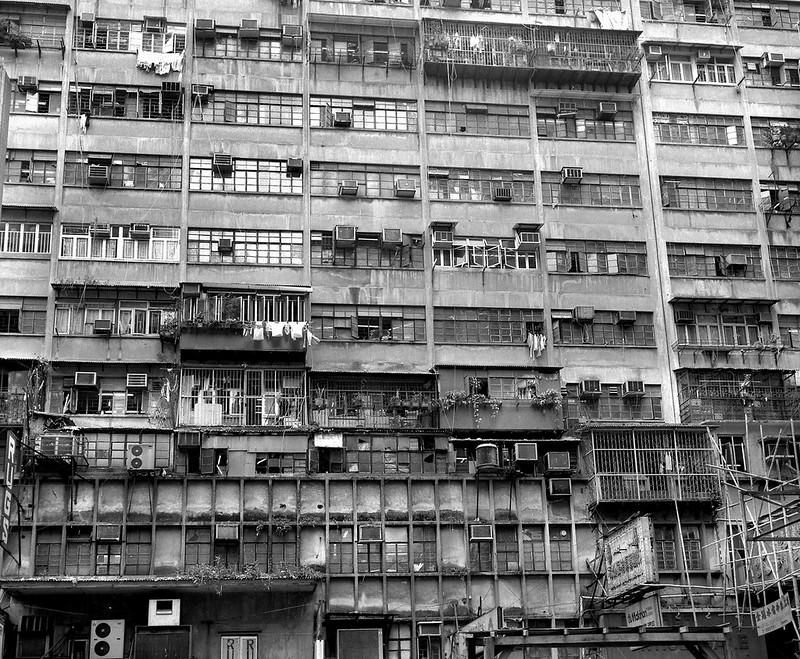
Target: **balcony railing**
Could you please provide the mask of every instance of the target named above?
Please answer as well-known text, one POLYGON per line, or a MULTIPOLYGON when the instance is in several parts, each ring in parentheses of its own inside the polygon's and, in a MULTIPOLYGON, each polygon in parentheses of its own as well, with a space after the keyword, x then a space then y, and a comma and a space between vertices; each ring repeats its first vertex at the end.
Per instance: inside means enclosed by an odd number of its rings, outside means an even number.
POLYGON ((25 407, 25 394, 20 392, 0 392, 0 424, 9 425, 20 425, 24 422, 26 408, 25 407))
POLYGON ((753 420, 776 420, 789 419, 797 414, 800 400, 797 390, 763 386, 748 386, 742 389, 732 386, 701 385, 703 386, 685 387, 679 392, 681 420, 685 423, 701 422, 708 420, 741 420, 746 417, 753 420))
POLYGON ((405 385, 400 388, 387 383, 385 387, 380 385, 362 388, 355 383, 351 388, 344 386, 337 388, 317 385, 311 395, 311 420, 322 427, 339 428, 374 428, 381 429, 404 428, 438 428, 438 408, 436 404, 436 397, 433 392, 423 391, 412 385, 405 385))

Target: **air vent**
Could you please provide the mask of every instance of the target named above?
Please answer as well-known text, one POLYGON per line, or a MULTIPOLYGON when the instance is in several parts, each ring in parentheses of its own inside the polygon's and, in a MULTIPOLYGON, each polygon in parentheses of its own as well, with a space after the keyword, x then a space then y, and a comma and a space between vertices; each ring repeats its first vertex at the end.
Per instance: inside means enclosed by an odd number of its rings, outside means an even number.
POLYGON ((17 80, 17 87, 20 92, 27 93, 34 93, 38 91, 38 81, 37 77, 33 76, 19 76, 17 80))
POLYGON ((346 179, 339 182, 338 191, 339 196, 357 196, 359 189, 359 184, 357 180, 350 179, 346 179))
POLYGON ((513 191, 511 187, 501 187, 493 187, 492 191, 493 201, 511 201, 513 198, 513 191))
POLYGON ((260 39, 260 27, 257 19, 242 19, 238 32, 238 37, 241 39, 260 39))
POLYGON ((207 40, 213 40, 216 36, 216 22, 212 19, 195 19, 194 32, 195 39, 200 41, 207 40))
POLYGON ((110 335, 112 331, 113 325, 112 321, 109 319, 96 319, 93 324, 93 334, 98 335, 110 335))
POLYGON ((563 167, 561 170, 561 184, 573 185, 581 183, 583 175, 583 167, 563 167))
POLYGON ((469 526, 469 538, 471 542, 480 541, 490 541, 494 538, 492 526, 487 524, 473 524, 469 526))
POLYGON ((573 308, 572 315, 573 320, 578 323, 592 323, 595 316, 595 309, 591 306, 578 306, 573 308))
POLYGON ((499 448, 496 444, 488 443, 482 443, 477 446, 475 451, 476 455, 475 465, 478 472, 496 470, 500 467, 499 454, 499 448))
POLYGON ((233 162, 231 154, 221 153, 214 153, 212 157, 212 170, 215 174, 223 177, 230 176, 233 171, 233 162))
POLYGON ((632 380, 623 383, 623 389, 622 394, 624 398, 642 398, 645 394, 644 381, 632 380))
POLYGON ((572 493, 572 481, 568 478, 553 478, 547 480, 547 497, 552 498, 569 497, 572 493))
POLYGON ((614 102, 600 102, 598 112, 598 117, 602 119, 611 119, 615 117, 617 113, 617 104, 614 102))
POLYGON ((233 250, 233 240, 229 238, 219 238, 217 245, 217 249, 218 253, 223 254, 232 254, 233 250))
POLYGON ((581 381, 579 390, 580 398, 586 400, 599 398, 601 393, 600 381, 592 379, 593 380, 585 380, 581 381))
POLYGON ((559 451, 555 452, 549 452, 544 455, 544 468, 545 474, 562 473, 571 473, 572 470, 570 456, 569 452, 563 451, 559 451))
POLYGON ((109 184, 110 176, 110 166, 106 165, 102 165, 90 164, 88 167, 88 175, 87 177, 89 185, 96 186, 105 186, 109 184))
POLYGON ((337 225, 334 230, 334 245, 337 247, 351 247, 355 245, 357 236, 357 229, 355 226, 343 225, 337 225))
POLYGON ((394 184, 394 193, 395 197, 410 198, 415 198, 417 191, 416 182, 412 179, 397 179, 394 184))
POLYGON ((365 543, 372 542, 382 542, 383 538, 382 529, 380 526, 359 526, 359 542, 365 543))
POLYGON ((215 541, 239 541, 239 525, 235 523, 217 523, 215 526, 215 541))
POLYGON ((381 235, 381 246, 387 248, 396 248, 402 246, 402 230, 397 228, 383 228, 381 235))
POLYGON ((662 57, 662 49, 660 45, 647 45, 645 52, 645 59, 652 62, 660 60, 662 57))
POLYGON ((629 310, 624 310, 616 312, 616 324, 621 325, 626 325, 634 324, 637 319, 637 312, 629 310))
POLYGON ((144 373, 129 373, 126 377, 126 388, 147 388, 148 380, 148 375, 144 373))
POLYGON ((302 46, 303 32, 303 28, 299 25, 291 25, 285 24, 281 26, 281 41, 284 46, 296 48, 302 46))
POLYGON ((176 81, 163 81, 161 84, 161 89, 162 97, 166 99, 176 99, 180 97, 182 91, 180 82, 176 81))
POLYGON ((340 111, 334 113, 333 120, 333 126, 338 127, 350 127, 352 124, 352 116, 350 112, 340 111))
POLYGON ((78 371, 74 373, 73 384, 77 387, 97 387, 97 372, 82 372, 78 371))

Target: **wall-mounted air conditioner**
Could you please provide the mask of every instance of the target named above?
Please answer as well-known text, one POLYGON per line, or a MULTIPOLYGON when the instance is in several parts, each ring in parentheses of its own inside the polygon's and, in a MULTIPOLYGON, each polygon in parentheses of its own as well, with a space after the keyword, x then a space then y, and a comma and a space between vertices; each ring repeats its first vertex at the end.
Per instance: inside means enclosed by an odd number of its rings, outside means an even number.
POLYGON ((573 185, 580 184, 583 176, 583 167, 563 167, 561 170, 561 184, 573 185))
POLYGON ((598 117, 601 119, 610 119, 614 118, 617 113, 617 104, 614 102, 600 102, 598 112, 598 117))
POLYGON ((570 497, 572 493, 572 481, 568 478, 553 478, 547 480, 547 494, 548 498, 570 497))
POLYGON ((74 373, 73 382, 74 386, 79 387, 97 387, 97 372, 87 372, 77 371, 74 373))
POLYGON ((113 322, 109 319, 96 319, 93 323, 93 334, 98 335, 111 335, 113 328, 113 322))
POLYGON ((396 248, 402 246, 403 238, 402 229, 396 228, 383 228, 381 235, 381 246, 387 248, 396 248))
POLYGON ((293 25, 285 24, 281 26, 281 41, 284 46, 296 48, 302 46, 303 34, 303 28, 299 25, 293 25))
POLYGON ((146 389, 148 384, 148 374, 144 373, 127 373, 126 376, 126 388, 139 388, 146 389))
POLYGON ((199 41, 208 40, 213 40, 216 36, 216 22, 212 19, 199 18, 195 20, 194 31, 195 39, 199 41))
POLYGON ((412 179, 397 179, 394 184, 394 197, 411 198, 416 197, 417 189, 416 182, 412 179))
POLYGON ((469 541, 490 541, 494 538, 492 525, 487 524, 473 524, 469 526, 469 541))
POLYGON ((337 225, 334 229, 334 245, 337 247, 352 247, 356 244, 357 234, 357 229, 355 226, 345 225, 337 225))
POLYGON ((622 310, 617 312, 616 313, 616 324, 620 325, 633 324, 637 321, 637 312, 634 310, 622 310))
POLYGON ((260 36, 260 30, 259 21, 256 19, 242 19, 238 31, 238 35, 239 39, 258 39, 260 36))
POLYGON ((575 322, 580 323, 590 323, 594 321, 595 315, 595 309, 591 306, 575 306, 572 311, 572 317, 575 322))
POLYGON ((130 226, 129 235, 130 239, 139 240, 149 239, 151 234, 151 229, 149 224, 135 223, 130 226))
POLYGON ((218 152, 213 154, 212 159, 212 171, 216 174, 223 177, 231 175, 233 171, 233 163, 232 156, 229 154, 218 152))
POLYGON ((150 444, 129 444, 127 448, 127 458, 126 465, 128 469, 134 471, 153 470, 155 467, 155 457, 154 446, 150 444))
POLYGON ((592 380, 583 380, 580 382, 579 391, 580 398, 585 400, 599 398, 601 394, 600 380, 590 379, 592 380))
POLYGON ((110 180, 110 173, 111 169, 109 165, 90 164, 88 167, 87 179, 90 186, 105 186, 109 184, 110 180))
POLYGON ((571 473, 572 469, 570 455, 570 453, 566 451, 552 451, 544 454, 544 470, 545 474, 562 473, 571 473))
POLYGON ((357 196, 359 189, 359 184, 357 180, 351 179, 347 179, 339 181, 338 192, 338 196, 357 196))
POLYGON ((631 380, 623 383, 622 394, 624 398, 640 398, 645 396, 645 389, 644 382, 639 380, 631 380))

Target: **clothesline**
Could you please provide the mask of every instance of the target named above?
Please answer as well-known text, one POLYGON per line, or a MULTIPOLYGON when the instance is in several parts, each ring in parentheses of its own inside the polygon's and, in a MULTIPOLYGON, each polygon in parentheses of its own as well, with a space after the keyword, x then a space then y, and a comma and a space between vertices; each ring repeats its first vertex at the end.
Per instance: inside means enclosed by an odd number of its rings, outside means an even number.
POLYGON ((315 345, 320 342, 320 339, 313 335, 309 329, 307 322, 244 321, 242 333, 243 337, 251 337, 255 343, 271 338, 288 337, 294 340, 303 340, 305 346, 310 345, 315 345))

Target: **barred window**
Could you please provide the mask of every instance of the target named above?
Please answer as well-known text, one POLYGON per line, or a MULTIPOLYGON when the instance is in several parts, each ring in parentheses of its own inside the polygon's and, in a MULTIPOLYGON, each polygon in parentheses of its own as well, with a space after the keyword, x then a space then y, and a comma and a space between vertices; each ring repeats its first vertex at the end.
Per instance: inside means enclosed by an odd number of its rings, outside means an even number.
POLYGON ((190 161, 190 191, 212 191, 241 192, 265 194, 302 194, 302 177, 287 175, 285 160, 262 160, 234 158, 232 174, 223 176, 220 172, 212 167, 212 158, 192 157, 190 161))
POLYGON ((324 340, 343 340, 409 342, 422 342, 426 341, 425 326, 425 307, 396 306, 340 305, 312 304, 312 312, 311 325, 313 333, 324 340))
POLYGON ((779 328, 781 343, 784 348, 800 349, 800 315, 794 314, 780 314, 778 317, 779 328))
POLYGON ((772 2, 765 4, 753 2, 739 1, 734 3, 736 22, 739 27, 768 28, 790 30, 794 30, 800 20, 800 5, 792 2, 772 2))
POLYGON ((675 533, 674 527, 670 526, 656 525, 654 528, 654 537, 653 542, 657 565, 658 569, 665 570, 674 570, 678 569, 675 533))
POLYGON ((366 165, 335 163, 312 162, 310 167, 311 173, 311 196, 338 196, 340 183, 345 180, 355 180, 358 184, 358 195, 373 198, 395 198, 395 183, 400 180, 413 180, 418 190, 420 183, 419 167, 410 167, 386 165, 366 165))
POLYGON ((489 308, 446 307, 434 307, 434 339, 435 343, 478 344, 523 344, 528 332, 541 327, 543 320, 543 311, 537 310, 489 308))
POLYGON ((753 203, 752 183, 746 180, 704 178, 661 177, 662 206, 666 208, 694 210, 723 210, 750 211, 754 210, 753 203))
MULTIPOLYGON (((517 13, 521 11, 521 4, 520 0, 482 0, 482 2, 476 2, 473 0, 460 0, 460 4, 455 6, 467 10, 477 10, 501 12, 513 12, 517 13)), ((450 4, 444 5, 443 0, 421 0, 421 6, 425 7, 428 6, 439 7, 441 6, 454 7, 450 4)))
POLYGON ((748 86, 761 87, 795 87, 800 86, 800 74, 799 63, 797 59, 786 59, 782 65, 765 67, 760 59, 753 59, 743 58, 743 63, 745 78, 748 86))
POLYGON ((768 343, 771 325, 763 322, 762 318, 764 313, 769 317, 769 305, 727 304, 723 308, 715 304, 691 304, 679 303, 674 306, 675 313, 690 312, 695 320, 676 324, 677 344, 688 346, 755 346, 760 343, 768 343))
POLYGON ((565 14, 570 16, 585 13, 594 8, 601 7, 613 10, 618 10, 619 6, 615 0, 580 0, 529 0, 528 4, 529 10, 532 14, 565 14))
POLYGON ((206 58, 242 59, 268 61, 302 62, 302 49, 283 46, 280 36, 266 35, 261 35, 259 39, 239 39, 235 32, 223 32, 218 26, 215 40, 209 40, 195 41, 195 56, 206 58))
POLYGON ((49 254, 51 247, 52 224, 12 222, 0 222, 0 253, 19 254, 49 254))
POLYGON ((476 104, 436 101, 426 101, 425 107, 427 131, 431 133, 501 136, 517 136, 526 137, 530 135, 530 119, 528 106, 488 104, 476 104))
POLYGON ((143 21, 135 21, 98 18, 92 25, 77 24, 74 43, 74 48, 124 52, 141 51, 160 53, 179 53, 185 51, 186 29, 185 24, 164 24, 161 31, 143 31, 143 21))
POLYGON ((542 172, 543 201, 544 205, 578 205, 608 207, 641 207, 639 176, 627 175, 597 174, 588 174, 584 172, 581 184, 561 184, 562 177, 560 172, 542 172))
POLYGON ((46 185, 55 185, 56 179, 56 166, 57 156, 56 152, 13 149, 9 149, 6 154, 6 175, 5 182, 10 183, 22 183, 46 185))
POLYGON ((715 5, 711 5, 704 0, 644 0, 639 3, 644 20, 698 23, 725 23, 725 18, 722 11, 715 5))
POLYGON ((530 251, 520 251, 516 248, 515 239, 487 238, 454 238, 452 245, 443 247, 433 247, 433 254, 434 265, 438 267, 471 268, 484 269, 488 268, 501 269, 536 269, 538 265, 538 248, 530 251))
POLYGON ((302 126, 302 99, 300 95, 269 93, 227 91, 216 89, 206 102, 192 101, 192 122, 209 122, 272 126, 289 126, 298 127, 302 126))
POLYGON ((524 203, 531 203, 535 202, 534 179, 533 172, 525 171, 464 169, 428 169, 430 200, 482 202, 493 202, 499 190, 511 190, 511 202, 524 203))
POLYGON ((653 321, 653 313, 637 311, 635 322, 622 324, 618 324, 618 312, 612 311, 595 311, 594 322, 586 323, 579 323, 572 318, 571 311, 553 311, 552 322, 554 344, 571 345, 606 345, 651 347, 655 346, 655 341, 653 321))
POLYGON ((73 259, 139 261, 158 261, 177 262, 179 258, 180 229, 171 227, 152 227, 143 224, 141 234, 132 234, 130 225, 109 225, 63 224, 61 230, 61 242, 59 259, 73 259))
POLYGON ((202 229, 189 229, 188 236, 187 262, 192 263, 214 263, 268 265, 302 265, 302 231, 286 231, 202 229))
POLYGON ((547 240, 547 264, 548 272, 557 273, 574 273, 648 276, 646 248, 645 243, 601 241, 571 241, 547 240))
POLYGON ((755 148, 773 148, 786 149, 797 148, 800 141, 800 119, 782 118, 752 117, 751 122, 755 144, 755 148))
POLYGON ((710 61, 699 61, 692 55, 680 53, 667 53, 661 59, 649 63, 651 79, 666 82, 682 82, 712 84, 736 84, 735 70, 732 57, 712 57, 710 61))
POLYGON ((390 34, 328 34, 316 32, 312 35, 309 55, 311 62, 358 66, 365 65, 410 69, 415 68, 415 45, 413 37, 399 36, 399 29, 390 34))
MULTIPOLYGON (((181 158, 177 156, 163 156, 123 154, 114 154, 108 157, 108 165, 110 169, 110 176, 107 188, 121 188, 167 190, 179 190, 181 186, 181 158)), ((89 157, 75 152, 67 152, 64 167, 64 186, 88 186, 89 157)))
POLYGON ((677 277, 737 277, 749 279, 763 279, 760 250, 758 246, 667 243, 667 252, 670 275, 677 277), (738 260, 741 254, 746 264, 731 263, 738 260))
POLYGON ((311 263, 315 266, 325 266, 347 268, 408 269, 423 269, 423 241, 420 235, 402 234, 402 245, 388 245, 384 243, 380 234, 361 232, 357 232, 355 246, 337 246, 333 238, 333 231, 311 232, 311 263))
POLYGON ((653 117, 656 140, 661 143, 709 145, 745 145, 743 118, 732 116, 666 113, 654 113, 653 117))
POLYGON ((536 114, 537 120, 537 134, 541 138, 579 139, 605 141, 634 141, 632 107, 630 103, 619 101, 615 103, 615 112, 610 116, 604 115, 600 102, 571 102, 566 109, 558 101, 547 99, 537 100, 536 114))
POLYGON ((406 132, 417 132, 417 101, 377 99, 311 96, 310 102, 310 118, 312 127, 330 128, 334 126, 335 114, 341 112, 350 113, 351 127, 357 129, 406 132))
POLYGON ((123 336, 157 335, 164 323, 175 320, 175 307, 173 303, 138 300, 123 300, 118 302, 109 300, 96 302, 87 306, 86 303, 57 301, 55 309, 54 335, 90 335, 94 333, 94 320, 102 319, 111 321, 113 334, 123 336))
POLYGON ((11 88, 11 96, 10 113, 19 113, 54 114, 60 113, 61 87, 60 83, 46 83, 40 80, 38 84, 39 88, 37 92, 33 93, 20 91, 16 88, 11 88))
POLYGON ((160 88, 116 86, 112 87, 82 83, 77 86, 71 84, 69 92, 67 112, 70 117, 89 112, 92 117, 101 117, 135 119, 151 119, 173 121, 183 121, 183 101, 181 97, 172 97, 163 94, 160 88))
POLYGON ((585 399, 580 397, 578 383, 567 384, 567 393, 563 402, 568 427, 573 427, 588 420, 612 420, 617 421, 640 420, 661 420, 663 416, 661 406, 661 390, 659 385, 644 385, 644 396, 638 397, 624 397, 621 384, 608 384, 602 383, 600 396, 595 399, 585 399))
POLYGON ((5 3, 5 7, 0 12, 0 19, 9 21, 9 31, 31 39, 34 47, 49 48, 62 48, 66 29, 66 9, 61 6, 36 5, 5 3))
POLYGON ((782 246, 770 246, 770 259, 774 278, 780 280, 800 280, 800 248, 796 247, 782 246))

